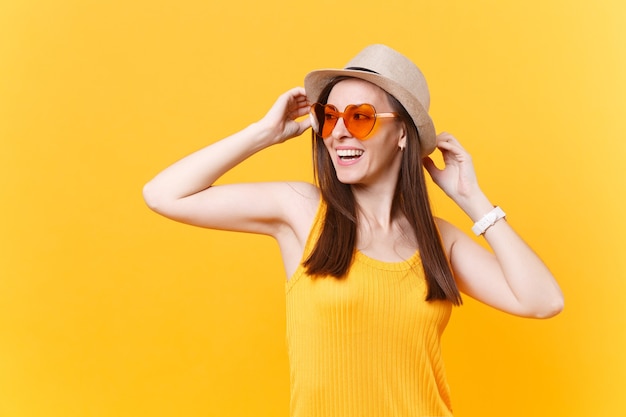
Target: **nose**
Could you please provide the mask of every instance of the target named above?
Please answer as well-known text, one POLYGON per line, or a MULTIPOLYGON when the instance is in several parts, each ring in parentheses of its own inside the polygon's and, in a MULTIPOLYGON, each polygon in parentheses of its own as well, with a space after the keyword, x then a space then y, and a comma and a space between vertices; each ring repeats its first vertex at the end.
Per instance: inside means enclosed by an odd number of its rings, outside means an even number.
POLYGON ((344 118, 343 117, 339 117, 331 133, 331 136, 335 139, 341 140, 351 136, 351 134, 348 130, 345 124, 344 118))

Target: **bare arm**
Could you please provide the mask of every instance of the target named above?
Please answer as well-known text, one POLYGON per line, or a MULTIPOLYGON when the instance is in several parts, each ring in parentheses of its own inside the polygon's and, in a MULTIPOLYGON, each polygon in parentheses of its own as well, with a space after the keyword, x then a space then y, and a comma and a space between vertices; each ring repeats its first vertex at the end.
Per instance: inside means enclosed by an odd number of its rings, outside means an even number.
POLYGON ((300 135, 310 126, 308 118, 300 121, 296 119, 307 114, 309 105, 303 88, 295 88, 280 96, 264 118, 237 133, 185 157, 164 170, 144 186, 144 199, 151 209, 169 218, 186 223, 204 227, 266 234, 276 236, 282 224, 289 221, 288 216, 284 209, 289 198, 309 192, 304 185, 280 183, 256 183, 213 186, 214 182, 225 173, 260 150, 300 135))
MULTIPOLYGON (((483 234, 493 252, 485 249, 455 227, 443 221, 439 221, 444 244, 448 247, 451 265, 461 291, 489 305, 512 314, 525 317, 547 318, 557 314, 563 309, 563 295, 551 272, 536 254, 522 239, 505 220, 500 220, 483 234)), ((445 133, 438 136, 437 144, 444 157, 445 168, 440 170, 434 164, 430 158, 425 159, 425 166, 436 184, 462 208, 475 223, 494 207, 478 186, 470 156, 452 135, 445 133)))

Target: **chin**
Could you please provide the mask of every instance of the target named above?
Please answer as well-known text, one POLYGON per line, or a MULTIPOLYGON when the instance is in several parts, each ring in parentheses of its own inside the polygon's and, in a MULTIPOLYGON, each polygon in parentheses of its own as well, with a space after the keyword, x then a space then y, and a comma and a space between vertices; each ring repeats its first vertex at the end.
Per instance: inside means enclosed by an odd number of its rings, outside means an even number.
POLYGON ((337 178, 340 183, 348 185, 353 185, 358 184, 358 181, 348 178, 343 178, 339 176, 337 178))
POLYGON ((353 172, 349 173, 342 172, 340 171, 336 171, 336 176, 339 182, 349 185, 354 185, 362 183, 363 178, 360 176, 354 175, 354 173, 353 172))

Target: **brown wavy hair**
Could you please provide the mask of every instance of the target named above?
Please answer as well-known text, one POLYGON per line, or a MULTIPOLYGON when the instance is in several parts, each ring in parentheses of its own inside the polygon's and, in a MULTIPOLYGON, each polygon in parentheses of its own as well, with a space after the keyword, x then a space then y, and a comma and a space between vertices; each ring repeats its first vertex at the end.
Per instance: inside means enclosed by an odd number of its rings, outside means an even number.
MULTIPOLYGON (((407 111, 396 98, 388 94, 392 106, 407 129, 407 139, 392 205, 392 213, 402 213, 409 221, 416 237, 428 288, 426 300, 448 300, 457 305, 463 303, 444 250, 439 232, 435 224, 431 209, 420 155, 419 134, 415 125, 407 111)), ((311 253, 303 264, 309 275, 318 277, 327 276, 338 278, 344 277, 350 268, 356 248, 357 232, 357 205, 350 185, 339 182, 330 156, 321 137, 313 133, 313 155, 314 175, 321 192, 321 196, 327 207, 320 235, 311 253)), ((341 81, 350 77, 338 77, 330 82, 322 92, 318 100, 321 103, 326 103, 333 87, 341 81)))

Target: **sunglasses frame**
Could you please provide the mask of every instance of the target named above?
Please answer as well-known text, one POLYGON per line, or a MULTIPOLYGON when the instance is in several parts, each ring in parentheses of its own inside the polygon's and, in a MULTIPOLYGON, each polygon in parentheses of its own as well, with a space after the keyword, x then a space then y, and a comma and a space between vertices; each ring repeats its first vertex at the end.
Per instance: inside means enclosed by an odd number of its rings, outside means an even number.
POLYGON ((393 118, 398 117, 398 113, 394 112, 389 112, 377 113, 375 107, 371 104, 367 103, 355 104, 350 104, 346 106, 343 112, 340 112, 334 105, 330 104, 315 103, 311 105, 309 113, 312 120, 311 125, 316 134, 324 139, 328 138, 332 133, 335 128, 339 118, 343 119, 344 125, 349 133, 355 138, 359 140, 366 140, 368 136, 374 128, 377 122, 378 118, 393 118), (370 128, 366 133, 357 135, 353 131, 350 126, 354 119, 344 117, 352 109, 357 109, 362 106, 369 106, 373 112, 373 115, 367 115, 374 118, 370 128), (330 108, 337 117, 335 118, 329 133, 325 136, 322 135, 323 127, 325 123, 321 124, 322 128, 321 130, 319 120, 316 115, 316 108, 324 111, 321 113, 324 115, 328 114, 326 109, 330 108))

